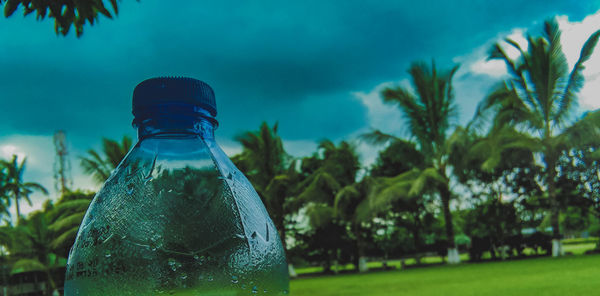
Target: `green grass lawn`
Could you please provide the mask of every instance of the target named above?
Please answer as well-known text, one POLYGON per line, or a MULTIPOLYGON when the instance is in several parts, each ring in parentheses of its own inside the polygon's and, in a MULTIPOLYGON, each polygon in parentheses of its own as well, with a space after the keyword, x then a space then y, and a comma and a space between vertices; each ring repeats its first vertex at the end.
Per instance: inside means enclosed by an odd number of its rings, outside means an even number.
POLYGON ((500 262, 464 263, 457 266, 435 266, 402 270, 331 276, 320 276, 312 278, 296 279, 291 282, 291 296, 367 295, 371 296, 386 295, 406 295, 433 296, 446 295, 450 296, 517 295, 600 295, 600 255, 586 255, 584 256, 568 256, 556 259, 548 257, 500 262))
MULTIPOLYGON (((583 242, 584 243, 568 244, 564 244, 563 247, 564 251, 569 255, 582 255, 587 251, 595 248, 597 243, 583 242)), ((312 266, 308 267, 295 268, 298 275, 308 274, 317 274, 323 272, 323 268, 320 266, 312 266)), ((421 260, 421 264, 439 264, 443 262, 442 258, 438 256, 434 256, 430 257, 423 257, 421 260)), ((377 261, 375 262, 368 262, 368 268, 375 269, 382 268, 382 262, 377 261)), ((349 264, 345 265, 339 265, 337 270, 354 270, 355 268, 353 264, 349 264)), ((396 268, 400 268, 401 264, 400 260, 390 260, 387 265, 396 268)), ((416 264, 415 258, 408 258, 404 261, 406 266, 411 266, 416 264)), ((465 262, 469 260, 468 254, 460 254, 461 261, 465 262)), ((535 253, 532 249, 525 249, 524 252, 527 255, 531 255, 535 253)), ((483 255, 483 259, 490 259, 491 257, 488 251, 483 255)))

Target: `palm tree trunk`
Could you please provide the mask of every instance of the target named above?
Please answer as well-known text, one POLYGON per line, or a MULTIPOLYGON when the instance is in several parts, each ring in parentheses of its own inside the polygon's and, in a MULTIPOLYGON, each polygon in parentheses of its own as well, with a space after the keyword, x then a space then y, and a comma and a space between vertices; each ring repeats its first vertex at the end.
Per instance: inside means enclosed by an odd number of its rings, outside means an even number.
MULTIPOLYGON (((287 254, 287 248, 286 235, 285 224, 282 217, 280 220, 279 218, 274 221, 276 227, 285 253, 287 254)), ((293 278, 297 277, 297 274, 293 265, 290 261, 288 264, 288 270, 289 276, 293 278)))
POLYGON ((285 225, 283 221, 283 219, 277 219, 277 221, 274 221, 276 225, 274 226, 278 229, 276 229, 278 232, 284 251, 287 252, 286 234, 285 225))
POLYGON ((326 256, 323 268, 323 273, 326 274, 330 274, 335 272, 332 272, 332 265, 336 265, 337 264, 333 258, 335 258, 334 257, 331 250, 327 250, 326 252, 326 256))
POLYGON ((282 221, 281 223, 277 223, 280 224, 276 226, 277 228, 280 239, 284 252, 287 253, 288 251, 287 249, 286 234, 285 226, 282 221))
POLYGON ((460 263, 460 259, 458 255, 458 251, 456 247, 454 236, 454 230, 453 226, 452 215, 450 211, 450 200, 451 194, 449 190, 449 186, 450 185, 446 184, 440 188, 440 196, 441 196, 444 215, 446 232, 447 239, 448 257, 448 263, 453 264, 460 263))
MULTIPOLYGON (((50 290, 48 295, 54 295, 54 292, 57 291, 57 286, 56 282, 54 278, 54 273, 53 273, 51 268, 49 267, 47 267, 46 271, 47 273, 49 285, 50 290)), ((58 262, 58 256, 55 256, 54 262, 51 265, 49 262, 47 266, 56 266, 58 262)))
POLYGON ((556 173, 556 162, 554 156, 549 156, 547 163, 547 184, 548 196, 551 208, 551 215, 550 220, 552 228, 552 256, 557 257, 562 255, 562 248, 560 239, 561 239, 559 218, 560 212, 560 206, 556 192, 556 185, 555 181, 556 173))
POLYGON ((361 236, 361 232, 360 225, 354 223, 353 227, 353 231, 356 236, 356 254, 355 265, 358 271, 361 273, 368 271, 368 268, 366 263, 364 243, 361 236))
POLYGON ((19 201, 20 197, 18 191, 15 191, 14 194, 15 199, 16 213, 17 218, 16 219, 16 224, 19 225, 21 220, 20 209, 19 205, 19 201))
POLYGON ((53 295, 53 291, 56 290, 56 284, 54 280, 52 275, 52 271, 49 269, 46 270, 47 280, 46 291, 46 295, 51 296, 53 295))
MULTIPOLYGON (((280 238, 284 252, 287 254, 287 248, 285 222, 285 213, 283 205, 283 202, 270 202, 274 197, 269 198, 266 194, 264 199, 262 194, 260 198, 264 200, 263 201, 269 212, 272 212, 271 217, 277 232, 280 238)), ((283 200, 286 199, 281 196, 277 196, 275 200, 283 200)), ((273 181, 274 177, 268 179, 273 181)), ((266 190, 261 190, 261 192, 266 192, 266 190)))
POLYGON ((413 236, 415 251, 415 260, 417 265, 420 265, 421 261, 421 249, 422 249, 420 233, 421 226, 420 219, 417 213, 415 213, 414 215, 413 213, 414 222, 415 222, 412 228, 413 236))

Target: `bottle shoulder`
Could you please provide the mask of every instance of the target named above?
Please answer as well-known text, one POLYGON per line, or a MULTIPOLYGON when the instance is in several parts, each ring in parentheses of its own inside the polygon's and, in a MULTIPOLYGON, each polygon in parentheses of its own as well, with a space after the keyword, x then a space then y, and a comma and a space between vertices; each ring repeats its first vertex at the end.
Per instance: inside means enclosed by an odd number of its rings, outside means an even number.
MULTIPOLYGON (((189 226, 194 225, 199 228, 203 227, 211 231, 216 231, 228 237, 248 239, 253 238, 264 240, 256 246, 263 245, 274 237, 275 230, 259 196, 248 180, 236 167, 214 140, 209 142, 197 137, 182 139, 146 139, 136 144, 106 183, 95 199, 92 208, 115 213, 114 217, 128 215, 144 215, 146 220, 155 217, 163 217, 171 223, 189 226), (204 219, 218 221, 218 223, 202 221, 203 225, 213 224, 212 228, 195 224, 198 215, 203 215, 204 219)), ((147 222, 150 224, 165 223, 159 219, 147 222)), ((201 236, 210 237, 204 232, 201 236)))

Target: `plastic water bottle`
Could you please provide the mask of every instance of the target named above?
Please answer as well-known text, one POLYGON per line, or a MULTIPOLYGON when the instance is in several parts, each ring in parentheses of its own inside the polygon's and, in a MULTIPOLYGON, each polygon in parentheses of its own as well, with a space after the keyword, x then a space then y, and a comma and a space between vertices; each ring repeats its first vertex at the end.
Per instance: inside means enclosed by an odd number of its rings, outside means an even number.
POLYGON ((64 295, 102 296, 119 295, 288 295, 289 282, 285 257, 280 239, 258 195, 244 175, 234 166, 214 140, 214 131, 218 124, 215 118, 217 112, 213 91, 206 83, 190 78, 154 78, 142 82, 135 88, 133 96, 133 124, 138 130, 139 140, 112 174, 92 202, 81 225, 74 245, 69 255, 64 295))

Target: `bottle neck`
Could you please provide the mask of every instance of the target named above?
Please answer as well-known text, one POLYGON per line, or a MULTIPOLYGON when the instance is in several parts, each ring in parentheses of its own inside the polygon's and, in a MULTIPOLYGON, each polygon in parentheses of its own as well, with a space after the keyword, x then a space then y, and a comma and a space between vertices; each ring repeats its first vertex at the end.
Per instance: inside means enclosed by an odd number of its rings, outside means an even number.
POLYGON ((142 140, 149 137, 176 137, 193 135, 197 135, 204 139, 214 139, 214 131, 218 125, 216 119, 207 111, 201 108, 189 106, 173 106, 168 105, 164 106, 158 106, 149 110, 144 110, 136 112, 133 126, 138 129, 138 139, 142 140))

